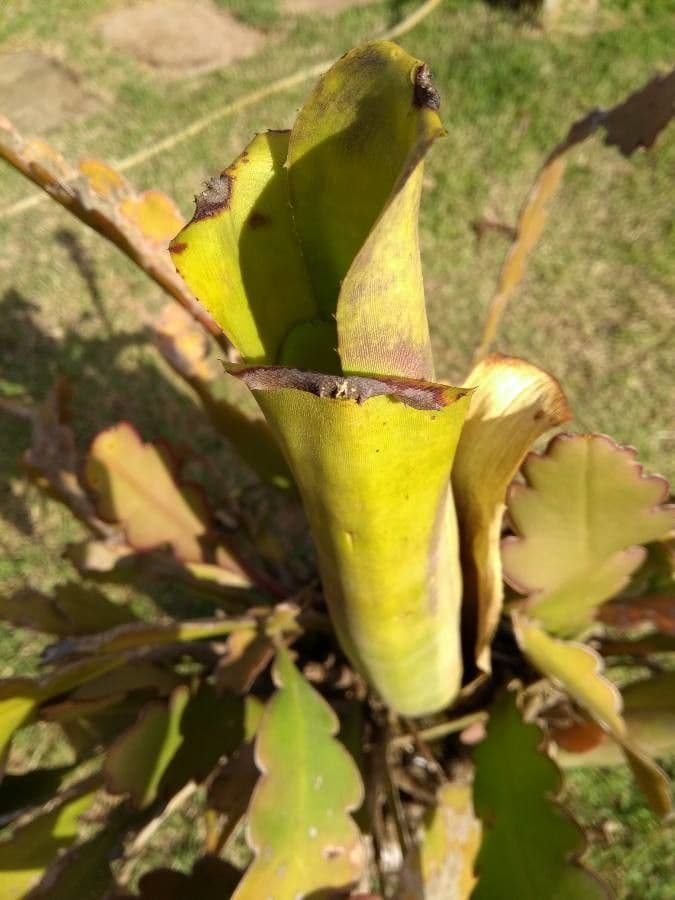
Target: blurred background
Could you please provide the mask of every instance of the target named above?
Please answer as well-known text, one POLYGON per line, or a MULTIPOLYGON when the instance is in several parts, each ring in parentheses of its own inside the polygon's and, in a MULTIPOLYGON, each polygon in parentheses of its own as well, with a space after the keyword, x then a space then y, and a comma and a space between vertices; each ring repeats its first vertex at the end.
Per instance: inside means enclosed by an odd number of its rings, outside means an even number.
MULTIPOLYGON (((265 98, 238 106, 250 93, 307 67, 333 60, 352 46, 395 25, 422 4, 415 0, 4 0, 0 4, 0 111, 26 135, 43 136, 70 160, 93 155, 124 166, 127 178, 139 189, 157 187, 171 195, 187 218, 203 181, 230 163, 257 130, 289 127, 313 81, 300 79, 265 98), (205 115, 213 118, 210 126, 187 131, 205 115)), ((572 122, 594 107, 616 103, 658 71, 672 67, 675 44, 674 0, 546 0, 542 4, 444 0, 399 41, 410 53, 429 62, 442 98, 441 112, 449 135, 434 148, 428 163, 420 229, 438 379, 457 382, 467 370, 520 206, 541 163, 572 122)), ((595 138, 571 153, 566 179, 528 274, 506 313, 496 347, 542 365, 563 381, 575 414, 574 429, 607 432, 620 442, 633 444, 648 468, 675 477, 672 375, 675 370, 675 218, 674 214, 675 128, 668 129, 652 152, 627 160, 595 138)), ((41 399, 59 374, 72 382, 76 436, 82 449, 100 429, 124 417, 136 423, 146 440, 162 438, 193 443, 214 462, 225 485, 239 484, 233 461, 146 338, 145 324, 164 304, 160 291, 113 248, 49 201, 34 202, 40 192, 7 167, 0 165, 0 397, 41 399)), ((656 825, 621 768, 572 776, 570 806, 591 832, 590 859, 624 899, 673 899, 674 832, 656 825)), ((28 584, 44 590, 71 574, 62 549, 80 533, 67 512, 43 499, 21 476, 19 458, 30 437, 24 423, 0 416, 0 590, 8 592, 28 584)), ((0 676, 33 673, 41 644, 31 633, 5 628, 0 633, 0 676)), ((162 838, 178 865, 188 869, 196 848, 187 820, 176 818, 162 838)))

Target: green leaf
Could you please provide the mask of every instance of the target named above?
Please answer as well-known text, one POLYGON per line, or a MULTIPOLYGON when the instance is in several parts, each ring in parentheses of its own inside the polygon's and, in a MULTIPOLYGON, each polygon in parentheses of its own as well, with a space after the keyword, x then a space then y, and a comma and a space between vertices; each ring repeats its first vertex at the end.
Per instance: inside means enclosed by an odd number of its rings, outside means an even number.
POLYGON ((134 725, 118 737, 108 752, 104 767, 107 791, 114 794, 129 794, 136 807, 140 809, 147 807, 157 798, 162 778, 175 754, 183 742, 184 736, 181 732, 181 720, 190 697, 189 687, 180 686, 174 690, 168 704, 153 702, 146 705, 134 725))
POLYGON ((285 369, 251 368, 238 373, 251 387, 270 425, 278 436, 299 488, 317 548, 323 587, 341 644, 353 663, 389 705, 404 715, 422 715, 443 708, 455 697, 461 682, 461 653, 459 645, 459 611, 461 584, 455 514, 449 480, 455 448, 470 399, 470 391, 437 384, 400 379, 365 379, 316 376, 285 369))
POLYGON ((136 808, 145 808, 160 795, 174 793, 190 780, 201 781, 213 768, 221 756, 230 753, 240 745, 244 737, 244 707, 242 699, 226 695, 220 698, 207 684, 191 697, 189 688, 183 684, 174 690, 168 703, 151 702, 144 707, 135 723, 117 739, 108 752, 104 767, 107 788, 113 794, 130 794, 136 808))
POLYGON ((96 795, 96 788, 90 780, 72 789, 57 802, 52 809, 33 818, 26 824, 14 830, 9 839, 0 843, 0 900, 21 900, 34 885, 53 861, 58 851, 68 847, 76 840, 79 832, 79 817, 91 807, 96 795))
POLYGON ((631 575, 645 559, 645 550, 638 545, 661 539, 675 526, 675 508, 662 505, 668 496, 668 484, 660 476, 645 476, 632 448, 622 448, 603 435, 561 435, 553 439, 544 455, 531 455, 522 466, 527 485, 514 484, 508 504, 509 517, 518 536, 504 540, 502 550, 505 577, 516 590, 528 595, 524 605, 548 630, 563 636, 573 636, 591 623, 596 608, 623 588, 631 575))
POLYGON ((345 889, 360 877, 366 859, 357 827, 348 813, 359 807, 363 798, 363 789, 357 768, 343 747, 333 737, 338 731, 338 721, 332 710, 295 668, 287 651, 281 648, 277 654, 276 677, 279 688, 269 703, 256 740, 256 759, 262 775, 254 792, 248 814, 248 840, 256 856, 233 896, 233 900, 297 900, 337 889, 345 889))
POLYGON ((404 860, 396 900, 468 900, 476 881, 473 870, 474 862, 480 846, 481 828, 473 813, 471 785, 451 782, 442 786, 437 793, 436 805, 425 815, 421 839, 404 860))
POLYGON ((285 164, 289 132, 269 132, 257 136, 236 161, 219 176, 211 180, 198 199, 194 218, 176 237, 170 247, 174 264, 192 291, 201 301, 245 359, 251 362, 271 364, 278 362, 283 342, 292 325, 316 318, 316 307, 292 224, 285 164))
POLYGON ((664 817, 670 813, 672 806, 669 780, 664 772, 635 741, 634 736, 629 734, 621 712, 621 696, 616 686, 602 675, 602 658, 592 649, 579 643, 567 642, 553 638, 536 624, 528 620, 524 615, 514 614, 514 629, 521 648, 527 657, 540 672, 556 682, 620 744, 638 783, 656 813, 664 817))
POLYGON ((557 381, 547 373, 520 359, 494 354, 472 369, 465 384, 476 388, 460 438, 452 471, 452 484, 458 518, 463 576, 463 618, 469 644, 475 646, 477 663, 483 671, 490 671, 490 647, 503 605, 503 586, 500 550, 501 529, 507 489, 528 450, 541 435, 570 418, 570 412, 563 392, 557 381))
POLYGON ((392 43, 381 41, 362 45, 343 56, 321 79, 298 115, 289 144, 288 169, 294 222, 321 315, 328 320, 337 313, 339 353, 344 372, 433 378, 433 372, 418 243, 417 220, 422 178, 422 159, 434 140, 445 132, 437 114, 438 96, 430 84, 429 73, 422 63, 392 43))
POLYGON ((606 898, 610 895, 593 876, 573 862, 583 850, 583 834, 554 799, 560 789, 560 775, 555 765, 539 748, 543 737, 535 725, 523 722, 512 695, 503 691, 491 708, 486 739, 473 751, 476 770, 474 786, 474 805, 483 825, 483 838, 477 861, 478 882, 471 900, 494 900, 501 897, 522 900, 590 900, 594 898, 606 898))
POLYGON ((127 423, 121 423, 98 434, 93 443, 86 464, 86 478, 97 497, 97 507, 100 515, 107 520, 121 522, 130 545, 139 550, 149 550, 165 544, 170 545, 179 559, 186 562, 200 562, 204 556, 200 541, 204 539, 209 527, 208 510, 201 492, 193 486, 179 484, 167 453, 152 444, 144 443, 134 428, 127 423))

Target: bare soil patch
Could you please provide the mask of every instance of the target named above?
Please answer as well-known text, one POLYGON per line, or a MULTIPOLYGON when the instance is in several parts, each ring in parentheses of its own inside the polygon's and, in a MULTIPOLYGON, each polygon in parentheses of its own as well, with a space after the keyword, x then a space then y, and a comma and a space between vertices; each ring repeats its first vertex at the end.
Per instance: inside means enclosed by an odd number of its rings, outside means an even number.
POLYGON ((282 7, 283 11, 288 13, 295 14, 317 13, 325 15, 334 15, 350 7, 357 6, 366 6, 374 0, 283 0, 282 7))
POLYGON ((261 32, 238 21, 225 11, 220 11, 210 3, 192 2, 185 0, 147 0, 133 6, 115 11, 98 20, 103 39, 116 49, 165 74, 199 74, 217 69, 255 54, 262 46, 265 38, 261 32))
POLYGON ((99 107, 100 101, 83 88, 77 75, 60 62, 36 51, 26 49, 15 52, 0 54, 0 113, 8 117, 19 130, 29 134, 43 134, 67 121, 89 115, 99 107))

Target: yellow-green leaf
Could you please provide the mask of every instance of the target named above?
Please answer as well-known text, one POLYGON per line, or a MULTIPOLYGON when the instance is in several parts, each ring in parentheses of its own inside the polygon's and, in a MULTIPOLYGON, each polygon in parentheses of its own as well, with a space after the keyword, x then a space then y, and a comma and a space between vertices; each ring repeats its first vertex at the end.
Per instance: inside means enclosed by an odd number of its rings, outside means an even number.
POLYGON ((422 160, 429 146, 444 131, 437 112, 439 101, 425 66, 394 44, 382 41, 365 44, 344 55, 321 79, 299 114, 289 141, 288 170, 294 221, 321 315, 328 320, 337 312, 339 353, 344 372, 431 378, 433 374, 417 235, 417 219, 422 177, 422 160))
POLYGON ((471 392, 442 385, 396 379, 333 378, 284 370, 250 369, 238 373, 249 384, 283 448, 298 484, 317 548, 324 590, 341 644, 353 662, 388 704, 404 715, 420 715, 440 709, 453 699, 459 688, 462 670, 459 636, 461 578, 454 506, 448 484, 454 453, 471 392))
POLYGON ((113 810, 106 818, 102 828, 89 839, 72 847, 66 852, 55 858, 36 888, 31 891, 26 900, 92 900, 111 899, 107 891, 115 883, 111 862, 123 850, 123 832, 132 824, 130 810, 123 805, 113 810))
POLYGON ((568 642, 551 637, 539 626, 522 615, 513 614, 514 626, 519 644, 527 657, 540 672, 554 680, 620 744, 633 771, 636 781, 645 794, 654 811, 663 817, 672 810, 670 786, 666 774, 636 742, 633 736, 629 734, 622 713, 621 693, 602 673, 602 660, 594 650, 580 643, 568 642))
POLYGON ((476 881, 474 874, 474 862, 480 846, 481 826, 473 813, 472 790, 471 785, 451 782, 442 786, 437 793, 437 803, 425 816, 422 835, 418 845, 407 854, 403 864, 396 900, 468 900, 476 881))
POLYGON ((523 722, 512 695, 503 692, 491 708, 487 736, 474 751, 476 770, 474 785, 474 803, 476 812, 483 822, 483 836, 476 869, 478 881, 471 900, 495 900, 500 897, 521 900, 541 900, 548 897, 557 900, 599 900, 610 896, 602 885, 573 861, 583 849, 583 834, 554 799, 560 788, 560 775, 555 765, 540 749, 542 736, 537 726, 523 722))
POLYGON ((338 731, 338 721, 332 710, 297 671, 287 651, 282 649, 277 653, 276 678, 279 689, 269 702, 256 740, 256 760, 262 774, 254 792, 248 812, 248 838, 256 857, 233 895, 233 900, 297 900, 327 894, 332 890, 345 889, 360 877, 366 861, 359 832, 349 813, 359 807, 363 798, 363 789, 356 766, 343 747, 333 737, 338 731))
POLYGON ((0 768, 3 766, 4 756, 15 732, 31 720, 41 703, 66 692, 97 677, 121 663, 113 658, 102 656, 96 659, 80 662, 58 669, 40 679, 12 678, 0 681, 0 768))
POLYGON ((79 831, 79 819, 92 805, 96 792, 88 782, 70 791, 48 812, 40 814, 15 830, 9 838, 0 844, 0 900, 21 900, 38 881, 55 858, 58 851, 70 846, 77 838, 79 831))
POLYGON ((675 527, 675 508, 662 505, 668 496, 668 484, 660 476, 645 476, 632 448, 622 448, 603 435, 561 435, 553 439, 544 455, 531 455, 522 466, 527 485, 514 484, 508 503, 509 518, 518 536, 503 541, 502 552, 505 578, 520 592, 528 595, 525 605, 548 630, 563 636, 572 636, 591 623, 596 607, 620 591, 645 557, 645 550, 638 545, 661 539, 675 527))
POLYGON ((129 542, 135 549, 148 550, 168 543, 182 562, 200 562, 204 556, 200 541, 208 532, 208 513, 204 499, 200 492, 192 486, 178 484, 167 453, 152 444, 144 443, 133 427, 127 423, 121 423, 100 433, 93 442, 86 464, 87 480, 96 494, 99 513, 106 519, 121 522, 129 542))
POLYGON ((0 682, 0 769, 2 766, 4 754, 7 749, 16 730, 29 721, 39 703, 39 695, 37 684, 29 679, 13 678, 0 682))
POLYGON ((198 199, 194 218, 176 237, 170 247, 174 263, 187 284, 247 361, 272 364, 278 361, 282 344, 291 326, 316 317, 316 308, 292 224, 285 164, 289 137, 288 132, 267 132, 256 137, 237 160, 219 176, 211 180, 198 199))
POLYGON ((507 489, 524 457, 536 439, 550 429, 569 419, 570 413, 563 391, 557 381, 547 373, 522 360, 493 354, 475 367, 466 380, 466 384, 476 388, 460 439, 452 472, 452 483, 458 517, 464 585, 463 604, 467 629, 472 631, 467 643, 476 648, 476 659, 481 670, 490 671, 489 647, 502 610, 503 590, 500 550, 501 528, 507 489))

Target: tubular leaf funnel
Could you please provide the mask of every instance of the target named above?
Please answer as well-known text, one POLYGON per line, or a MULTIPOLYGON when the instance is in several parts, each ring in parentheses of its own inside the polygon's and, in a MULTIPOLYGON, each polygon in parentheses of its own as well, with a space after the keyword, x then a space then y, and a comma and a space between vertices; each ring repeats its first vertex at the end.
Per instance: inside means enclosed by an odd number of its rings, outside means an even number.
POLYGON ((179 271, 240 351, 246 365, 232 372, 249 385, 280 443, 298 485, 316 544, 324 591, 341 644, 354 665, 392 708, 405 715, 422 715, 442 708, 454 699, 463 677, 458 629, 461 585, 456 518, 449 474, 472 391, 435 383, 420 261, 417 224, 424 154, 444 131, 438 113, 439 100, 425 65, 390 42, 373 42, 349 52, 318 82, 290 133, 261 136, 198 198, 195 219, 176 238, 171 248, 179 271))

